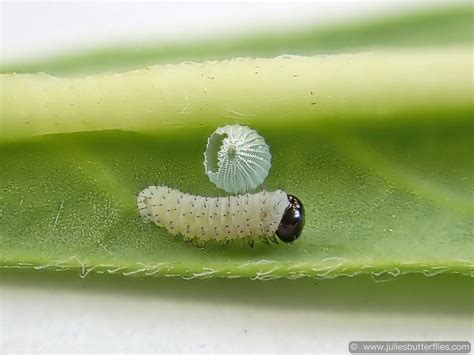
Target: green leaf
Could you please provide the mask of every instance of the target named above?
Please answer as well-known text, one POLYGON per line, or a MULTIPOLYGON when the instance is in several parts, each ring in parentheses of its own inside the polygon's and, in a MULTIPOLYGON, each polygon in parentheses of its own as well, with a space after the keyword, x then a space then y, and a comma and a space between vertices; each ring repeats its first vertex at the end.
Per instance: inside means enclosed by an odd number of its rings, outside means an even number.
POLYGON ((84 73, 116 72, 142 68, 148 65, 178 63, 184 61, 220 60, 237 57, 271 57, 288 54, 306 55, 368 51, 385 47, 410 47, 415 48, 446 45, 472 44, 473 40, 472 24, 473 8, 469 3, 429 10, 425 9, 408 14, 406 13, 374 20, 339 24, 322 27, 318 26, 292 32, 278 32, 247 35, 243 37, 216 39, 178 43, 145 43, 141 42, 131 43, 121 46, 111 46, 90 51, 67 54, 56 57, 22 63, 12 63, 4 65, 0 72, 32 73, 43 72, 54 75, 69 75, 84 73))
POLYGON ((473 219, 473 116, 471 48, 456 47, 449 50, 393 50, 366 54, 245 60, 159 66, 129 73, 78 78, 56 78, 45 75, 1 75, 2 98, 0 144, 0 267, 4 268, 79 269, 84 277, 90 272, 183 277, 251 277, 261 279, 310 276, 325 278, 366 273, 382 278, 408 273, 459 273, 467 276, 473 273, 472 237, 473 219), (207 137, 217 126, 230 123, 247 124, 259 131, 270 145, 274 161, 265 187, 270 191, 280 187, 300 198, 306 206, 307 222, 301 238, 292 245, 247 247, 244 243, 199 248, 169 235, 162 229, 142 222, 137 212, 135 195, 149 184, 164 183, 188 192, 210 196, 221 194, 204 175, 203 156, 207 137))

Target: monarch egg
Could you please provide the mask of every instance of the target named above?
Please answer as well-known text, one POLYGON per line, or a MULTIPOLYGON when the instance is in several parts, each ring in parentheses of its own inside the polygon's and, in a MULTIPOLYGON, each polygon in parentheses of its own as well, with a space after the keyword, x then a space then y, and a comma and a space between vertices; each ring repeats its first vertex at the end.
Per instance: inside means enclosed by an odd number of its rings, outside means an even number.
POLYGON ((236 125, 225 125, 227 126, 217 128, 208 139, 206 150, 204 154, 205 159, 204 161, 205 171, 212 183, 229 193, 243 193, 254 189, 263 183, 268 174, 271 164, 271 155, 270 150, 263 137, 253 130, 246 126, 236 125))
POLYGON ((138 209, 145 222, 152 222, 165 229, 172 235, 182 235, 186 239, 192 239, 206 241, 224 241, 236 239, 246 239, 252 246, 255 239, 259 237, 263 240, 277 242, 276 236, 283 242, 292 242, 299 237, 304 225, 304 209, 302 203, 295 197, 281 190, 236 196, 218 197, 209 197, 197 196, 164 186, 150 186, 139 193, 137 200, 138 209))

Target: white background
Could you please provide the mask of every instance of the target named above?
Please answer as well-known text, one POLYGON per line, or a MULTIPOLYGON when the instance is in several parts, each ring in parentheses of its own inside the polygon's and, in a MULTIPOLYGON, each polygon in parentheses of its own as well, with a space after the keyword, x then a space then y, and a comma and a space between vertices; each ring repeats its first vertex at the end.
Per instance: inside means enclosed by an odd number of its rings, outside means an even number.
POLYGON ((31 277, 31 271, 26 274, 4 275, 2 279, 2 320, 3 352, 123 352, 127 353, 148 352, 185 352, 294 353, 298 352, 347 354, 350 340, 472 340, 473 328, 472 281, 457 277, 403 277, 378 283, 370 278, 345 278, 321 281, 307 279, 300 280, 255 281, 234 279, 228 280, 126 279, 110 276, 80 278, 75 275, 45 275, 39 271, 31 277))
MULTIPOLYGON (((454 282, 450 288, 437 289, 443 284, 432 278, 406 279, 377 283, 370 279, 345 279, 322 282, 311 280, 261 282, 242 280, 212 281, 190 281, 163 279, 144 280, 91 277, 83 280, 76 275, 48 275, 38 274, 3 274, 1 281, 1 309, 0 348, 2 353, 35 352, 96 352, 277 352, 346 353, 349 340, 472 340, 473 328, 472 316, 473 306, 466 293, 472 295, 472 288, 464 281, 454 282)), ((138 3, 11 3, 2 3, 1 26, 1 62, 21 61, 77 49, 93 48, 103 42, 166 41, 221 35, 235 35, 250 31, 328 23, 336 20, 365 17, 410 10, 421 5, 414 2, 349 2, 298 3, 138 3)))
POLYGON ((236 35, 254 31, 267 31, 273 28, 282 29, 308 25, 323 24, 351 19, 355 20, 395 13, 412 11, 417 8, 429 6, 443 6, 451 2, 442 2, 409 1, 347 1, 298 2, 196 2, 143 2, 139 3, 133 2, 24 2, 18 1, 2 2, 2 37, 1 57, 4 62, 19 61, 87 48, 93 48, 103 43, 123 43, 139 41, 158 42, 208 37, 236 35))

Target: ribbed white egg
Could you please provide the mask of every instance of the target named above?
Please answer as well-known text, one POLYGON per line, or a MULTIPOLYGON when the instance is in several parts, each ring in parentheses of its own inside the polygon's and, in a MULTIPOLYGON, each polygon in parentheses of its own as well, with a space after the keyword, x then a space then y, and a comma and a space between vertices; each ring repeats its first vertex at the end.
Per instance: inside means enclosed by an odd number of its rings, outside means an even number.
POLYGON ((270 150, 263 137, 259 135, 256 131, 246 126, 236 125, 225 125, 227 126, 217 128, 208 139, 207 147, 204 155, 205 159, 204 161, 205 171, 212 183, 229 193, 243 193, 254 189, 263 183, 268 174, 271 164, 271 155, 270 150))

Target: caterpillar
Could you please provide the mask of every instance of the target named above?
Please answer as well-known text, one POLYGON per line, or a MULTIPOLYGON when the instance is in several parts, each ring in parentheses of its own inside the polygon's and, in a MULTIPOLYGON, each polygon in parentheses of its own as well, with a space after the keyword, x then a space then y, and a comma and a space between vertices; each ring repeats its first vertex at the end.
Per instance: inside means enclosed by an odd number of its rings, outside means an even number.
POLYGON ((185 239, 205 242, 210 241, 225 241, 245 238, 252 247, 254 240, 258 238, 265 242, 269 241, 278 243, 277 238, 286 243, 290 243, 296 240, 300 235, 304 226, 305 217, 303 205, 299 199, 281 190, 277 190, 273 192, 264 191, 252 194, 222 197, 206 197, 193 195, 165 186, 149 186, 138 194, 137 203, 140 214, 145 222, 152 222, 165 229, 172 235, 182 235, 185 239))

